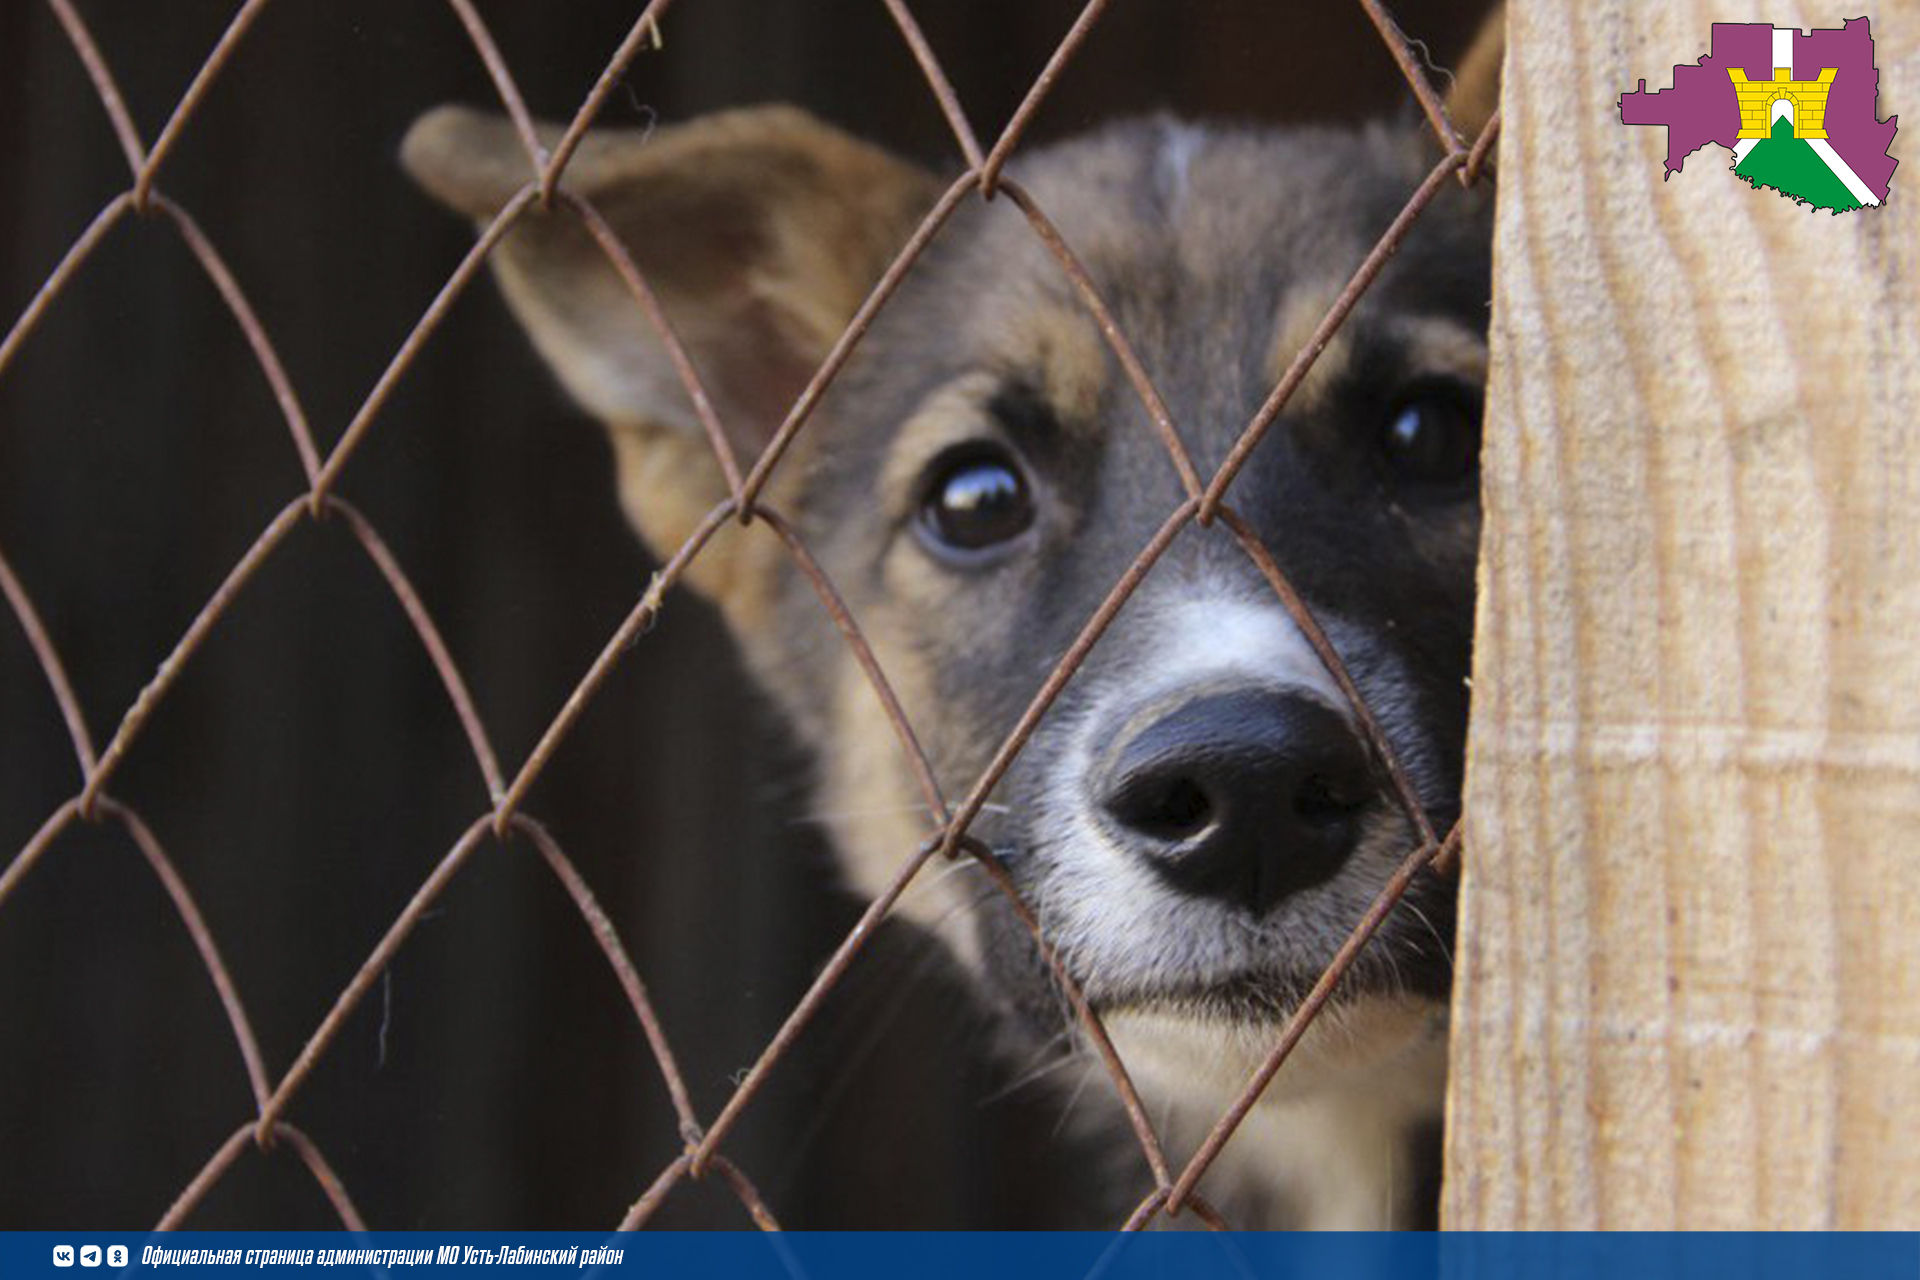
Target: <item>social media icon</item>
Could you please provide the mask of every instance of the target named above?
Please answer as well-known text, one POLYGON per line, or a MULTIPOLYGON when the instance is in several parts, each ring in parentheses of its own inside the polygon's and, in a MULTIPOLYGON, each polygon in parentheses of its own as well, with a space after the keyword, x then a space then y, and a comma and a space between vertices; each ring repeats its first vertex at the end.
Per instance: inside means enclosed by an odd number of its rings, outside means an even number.
POLYGON ((73 1247, 69 1245, 59 1245, 53 1247, 53 1266, 58 1267, 72 1267, 75 1261, 73 1247))
POLYGON ((128 1266, 128 1248, 123 1245, 114 1245, 107 1248, 107 1265, 117 1268, 122 1268, 128 1266))
POLYGON ((96 1245, 81 1246, 79 1257, 80 1265, 84 1267, 99 1267, 102 1262, 102 1249, 96 1245))

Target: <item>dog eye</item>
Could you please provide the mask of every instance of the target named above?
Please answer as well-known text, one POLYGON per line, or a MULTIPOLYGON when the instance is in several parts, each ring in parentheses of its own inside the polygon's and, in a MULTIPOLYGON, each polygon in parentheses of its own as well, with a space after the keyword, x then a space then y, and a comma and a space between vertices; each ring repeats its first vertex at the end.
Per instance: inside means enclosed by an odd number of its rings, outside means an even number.
POLYGON ((1379 447, 1390 475, 1397 481, 1419 487, 1444 488, 1458 486, 1477 473, 1481 442, 1481 408, 1478 396, 1463 386, 1425 386, 1400 400, 1388 416, 1379 447))
POLYGON ((1005 450, 995 445, 974 444, 947 451, 930 467, 919 518, 921 532, 939 550, 964 554, 982 552, 1017 537, 1031 525, 1034 513, 1030 490, 1018 466, 1005 450))

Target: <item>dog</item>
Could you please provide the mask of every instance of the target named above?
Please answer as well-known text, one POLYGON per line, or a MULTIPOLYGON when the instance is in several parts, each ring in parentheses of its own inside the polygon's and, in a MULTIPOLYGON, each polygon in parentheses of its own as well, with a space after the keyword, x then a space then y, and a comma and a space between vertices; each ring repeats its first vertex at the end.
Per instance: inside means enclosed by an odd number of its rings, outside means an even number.
MULTIPOLYGON (((1038 726, 971 829, 999 858, 1110 1034, 1175 1157, 1193 1148, 1270 1050, 1275 1033, 1417 838, 1329 671, 1227 529, 1183 529, 1038 726)), ((1106 593, 1187 493, 1145 409, 1072 285, 1010 199, 967 200, 904 279, 781 462, 762 497, 802 537, 859 622, 944 787, 970 786, 1106 593)), ((1228 497, 1307 601, 1382 727, 1436 828, 1458 814, 1478 529, 1477 465, 1490 280, 1490 198, 1458 191, 1434 203, 1321 357, 1236 481, 1228 497)), ((1437 157, 1412 123, 1349 130, 1204 127, 1155 116, 1021 153, 1007 170, 1059 226, 1162 393, 1202 476, 1211 475, 1361 259, 1437 157)), ((727 111, 649 132, 592 131, 564 175, 601 212, 655 292, 741 459, 757 457, 873 285, 947 184, 930 172, 787 106, 727 111)), ((1444 1079, 1453 892, 1438 876, 1419 878, 1214 1166, 1200 1188, 1236 1225, 1371 1228, 1430 1220, 1444 1079)), ((729 490, 670 353, 579 217, 530 210, 490 258, 509 303, 566 390, 609 430, 623 509, 649 548, 669 558, 729 490)), ((720 608, 748 665, 817 761, 817 789, 849 882, 877 895, 935 826, 878 697, 779 538, 752 528, 721 533, 688 566, 685 579, 720 608)), ((1033 939, 974 865, 918 876, 898 910, 940 936, 1030 1043, 1084 1052, 1033 939)), ((404 165, 431 194, 484 226, 530 177, 521 136, 501 117, 450 106, 423 116, 403 144, 404 165)), ((1485 38, 1452 102, 1470 124, 1491 99, 1485 38)))

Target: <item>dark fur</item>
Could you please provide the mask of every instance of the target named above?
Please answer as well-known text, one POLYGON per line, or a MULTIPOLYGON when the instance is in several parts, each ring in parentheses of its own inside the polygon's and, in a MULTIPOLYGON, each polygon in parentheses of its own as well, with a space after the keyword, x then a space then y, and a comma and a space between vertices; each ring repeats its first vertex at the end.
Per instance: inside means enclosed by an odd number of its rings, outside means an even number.
MULTIPOLYGON (((913 274, 832 402, 831 428, 815 438, 791 509, 859 616, 884 618, 888 635, 931 657, 933 715, 915 724, 949 788, 969 783, 1114 582, 1185 495, 1132 385, 1112 368, 1092 413, 1070 414, 1043 398, 1044 372, 1015 353, 995 359, 984 414, 1033 466, 1057 511, 1058 531, 1016 564, 993 574, 932 570, 951 603, 936 612, 898 608, 884 577, 915 495, 880 482, 898 428, 935 389, 979 369, 978 317, 996 315, 995 293, 1041 293, 1065 312, 1077 306, 1069 284, 1017 209, 1006 202, 965 209, 913 274)), ((1163 123, 1142 120, 1034 154, 1014 171, 1057 218, 1163 395, 1202 474, 1210 475, 1271 388, 1275 302, 1299 283, 1300 263, 1327 264, 1310 285, 1324 285, 1365 254, 1432 161, 1417 139, 1396 132, 1211 133, 1205 187, 1184 194, 1185 218, 1154 168, 1163 123)), ((1344 655, 1364 695, 1388 646, 1412 673, 1432 743, 1401 746, 1431 759, 1424 796, 1436 824, 1454 817, 1465 723, 1477 510, 1471 501, 1413 509, 1386 487, 1370 454, 1373 432, 1398 390, 1430 371, 1376 317, 1430 315, 1483 331, 1490 275, 1485 201, 1453 199, 1432 211, 1341 333, 1353 365, 1306 410, 1284 413, 1237 482, 1231 497, 1311 606, 1338 613, 1359 642, 1344 655)), ((1127 610, 1100 644, 999 792, 1016 818, 983 818, 977 834, 1017 853, 1026 841, 1016 816, 1034 807, 1033 778, 1049 757, 1050 725, 1068 718, 1091 690, 1140 670, 1153 632, 1127 610)), ((1205 571, 1235 579, 1258 597, 1265 584, 1226 531, 1187 531, 1155 571, 1157 580, 1205 571)), ((1189 999, 1268 1017, 1318 971, 1312 960, 1269 985, 1200 986, 1189 999)), ((1005 991, 1024 990, 1028 1006, 1052 1009, 1043 976, 1021 945, 984 947, 1005 991)), ((839 655, 818 645, 793 649, 775 691, 826 690, 839 655)), ((1401 976, 1444 996, 1448 967, 1429 945, 1401 959, 1401 976)), ((1426 879, 1415 892, 1437 927, 1450 934, 1451 895, 1426 879)), ((818 609, 803 581, 789 578, 783 615, 818 609)), ((792 707, 801 722, 828 722, 815 707, 792 707)), ((1006 930, 984 912, 982 927, 1006 930)))
MULTIPOLYGON (((1145 411, 1057 265, 1006 199, 963 207, 890 303, 778 472, 769 499, 795 523, 865 629, 949 795, 970 786, 1098 603, 1185 494, 1145 411), (956 440, 996 439, 1019 455, 1037 499, 1038 517, 1018 547, 989 566, 957 566, 932 553, 914 530, 929 461, 956 440)), ((1471 489, 1434 494, 1397 487, 1381 469, 1377 443, 1384 418, 1426 382, 1481 377, 1489 279, 1489 202, 1452 192, 1422 219, 1235 483, 1230 498, 1316 612, 1404 758, 1436 826, 1452 821, 1459 796, 1478 513, 1471 489)), ((1025 154, 1012 168, 1071 243, 1162 393, 1203 476, 1218 466, 1326 305, 1432 163, 1430 144, 1411 130, 1198 131, 1154 118, 1025 154)), ((743 452, 751 457, 940 183, 790 112, 743 112, 640 138, 592 138, 569 176, 601 206, 661 293, 743 452)), ((1167 903, 1169 927, 1095 948, 1101 909, 1063 833, 1061 768, 1094 719, 1119 715, 1165 656, 1167 618, 1185 594, 1277 611, 1271 592, 1223 528, 1182 533, 1021 754, 974 831, 1003 854, 1043 922, 1064 921, 1062 955, 1102 1010, 1172 1011, 1230 1038, 1277 1024, 1325 964, 1415 833, 1384 788, 1369 805, 1367 856, 1260 920, 1228 925, 1167 903)), ((821 762, 820 795, 855 885, 872 893, 930 829, 901 757, 845 646, 772 536, 723 537, 697 563, 692 579, 726 611, 751 665, 821 762)), ((532 218, 503 245, 502 277, 529 327, 574 394, 606 420, 621 448, 622 493, 637 527, 666 556, 724 489, 675 380, 619 283, 570 218, 532 218)), ((1045 1038, 1060 1031, 1060 1005, 1028 936, 974 872, 961 871, 904 904, 990 977, 982 987, 1045 1038)), ((437 195, 483 220, 524 180, 525 162, 504 124, 457 112, 424 120, 408 143, 408 164, 437 195)), ((1362 960, 1344 996, 1439 1002, 1448 988, 1452 891, 1428 876, 1362 960)), ((1258 1177, 1238 1208, 1268 1222, 1289 1221, 1258 1177)))

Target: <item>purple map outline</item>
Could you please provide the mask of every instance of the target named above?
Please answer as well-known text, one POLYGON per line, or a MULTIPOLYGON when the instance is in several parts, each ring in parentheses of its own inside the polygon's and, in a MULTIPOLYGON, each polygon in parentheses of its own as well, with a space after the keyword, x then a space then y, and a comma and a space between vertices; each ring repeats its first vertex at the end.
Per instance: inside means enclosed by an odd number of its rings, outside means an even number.
MULTIPOLYGON (((1710 51, 1693 64, 1676 64, 1671 88, 1649 93, 1642 78, 1638 90, 1621 94, 1618 105, 1623 124, 1664 125, 1670 128, 1664 178, 1681 171, 1686 158, 1709 143, 1733 148, 1740 129, 1738 102, 1726 70, 1737 66, 1754 80, 1772 80, 1772 26, 1767 24, 1714 23, 1711 28, 1710 51)), ((1810 34, 1796 31, 1793 39, 1794 78, 1812 80, 1827 66, 1838 69, 1829 97, 1825 125, 1831 146, 1879 200, 1886 200, 1897 161, 1887 154, 1898 125, 1897 115, 1882 121, 1876 117, 1878 82, 1868 18, 1847 19, 1841 28, 1815 28, 1810 34)))

